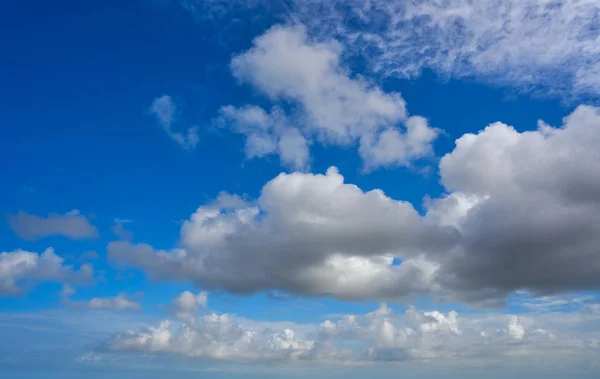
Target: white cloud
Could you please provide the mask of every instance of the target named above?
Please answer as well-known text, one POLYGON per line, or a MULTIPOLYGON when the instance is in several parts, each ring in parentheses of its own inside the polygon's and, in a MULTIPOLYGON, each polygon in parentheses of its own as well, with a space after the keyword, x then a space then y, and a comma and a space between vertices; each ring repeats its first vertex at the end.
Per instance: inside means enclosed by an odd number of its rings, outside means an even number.
POLYGON ((129 297, 123 294, 119 294, 119 295, 115 297, 99 298, 93 298, 87 303, 87 307, 91 309, 105 309, 118 311, 125 310, 138 310, 141 308, 140 304, 135 301, 129 297))
POLYGON ((149 352, 164 351, 169 347, 172 334, 168 329, 170 325, 169 321, 165 321, 160 323, 158 327, 150 327, 142 329, 136 331, 132 330, 128 330, 119 334, 113 339, 107 342, 107 347, 112 350, 121 351, 138 351, 149 352))
POLYGON ((47 217, 43 217, 20 211, 18 213, 9 215, 9 224, 13 231, 23 239, 32 240, 54 235, 61 235, 73 239, 80 239, 93 238, 98 236, 98 232, 96 228, 90 224, 89 220, 77 210, 73 210, 62 215, 54 213, 50 213, 47 217))
POLYGON ((14 295, 23 292, 24 288, 22 288, 28 284, 40 281, 53 281, 77 284, 82 284, 93 280, 93 269, 91 265, 85 264, 80 266, 79 270, 75 270, 73 266, 64 264, 64 260, 54 253, 53 249, 48 248, 41 254, 20 250, 0 253, 0 295, 14 295))
POLYGON ((271 154, 277 152, 286 164, 301 168, 306 164, 309 144, 306 140, 343 146, 360 145, 359 152, 367 169, 383 166, 406 166, 412 161, 432 154, 431 142, 438 136, 438 131, 430 127, 424 118, 407 116, 404 101, 398 92, 389 93, 359 77, 352 77, 341 66, 342 46, 333 40, 322 42, 311 41, 302 26, 276 26, 255 39, 251 49, 234 57, 231 63, 233 74, 242 81, 250 83, 274 101, 293 101, 299 110, 290 119, 277 107, 269 114, 254 105, 241 108, 225 107, 221 110, 233 125, 233 129, 247 136, 246 152, 250 157, 271 154))
POLYGON ((170 96, 164 95, 155 99, 154 100, 150 108, 150 112, 155 115, 159 123, 167 134, 184 149, 190 149, 195 147, 199 143, 198 128, 196 127, 189 127, 186 134, 179 132, 173 130, 173 126, 178 116, 176 106, 170 96))
POLYGON ((75 294, 76 290, 76 289, 67 283, 64 283, 61 290, 60 295, 62 301, 66 303, 70 301, 70 297, 75 294))
POLYGON ((461 334, 458 324, 457 317, 457 313, 453 311, 449 312, 447 316, 437 311, 431 312, 424 312, 424 317, 432 320, 421 324, 421 330, 425 332, 433 332, 442 330, 445 331, 449 331, 457 335, 461 334))
POLYGON ((599 6, 595 0, 501 0, 481 1, 459 0, 446 1, 434 0, 415 1, 387 0, 362 1, 356 0, 345 1, 342 7, 338 1, 295 0, 291 2, 290 19, 306 24, 312 35, 321 39, 338 38, 350 53, 364 58, 372 70, 385 75, 398 75, 404 77, 415 77, 425 69, 430 69, 443 76, 466 77, 476 76, 483 80, 504 85, 517 86, 523 90, 561 96, 591 95, 595 97, 600 89, 600 33, 597 29, 599 6))
POLYGON ((185 291, 173 300, 173 304, 170 311, 179 319, 188 323, 193 324, 197 316, 201 310, 207 307, 207 294, 204 290, 196 295, 189 291, 185 291))
POLYGON ((508 326, 508 333, 511 338, 517 340, 522 340, 525 334, 525 330, 523 325, 521 324, 519 319, 518 316, 513 315, 509 317, 508 326))
POLYGON ((81 254, 78 258, 79 261, 82 261, 95 260, 100 258, 99 254, 96 251, 90 250, 81 254))
MULTIPOLYGON (((527 290, 541 296, 557 292, 600 288, 598 272, 599 264, 597 249, 600 244, 600 163, 600 137, 596 131, 600 121, 600 109, 591 107, 581 106, 565 119, 563 127, 553 128, 540 121, 537 131, 520 132, 505 124, 495 123, 476 134, 467 134, 458 139, 454 150, 441 159, 440 168, 442 183, 451 193, 451 197, 471 200, 456 204, 462 211, 453 213, 462 237, 460 246, 439 259, 442 268, 438 272, 438 278, 447 287, 459 288, 479 298, 501 297, 515 290, 527 290)), ((433 212, 448 212, 433 205, 433 212)))
POLYGON ((594 303, 594 297, 590 295, 579 295, 551 296, 533 297, 528 293, 518 293, 521 291, 518 291, 517 295, 509 299, 509 303, 513 306, 521 307, 531 312, 546 312, 557 311, 563 309, 575 309, 579 310, 586 306, 594 303))
POLYGON ((299 173, 281 174, 266 184, 256 202, 248 203, 234 196, 226 197, 237 201, 221 201, 200 207, 181 228, 180 248, 169 251, 156 251, 148 245, 118 242, 108 245, 110 258, 114 261, 142 268, 156 279, 190 282, 205 288, 221 288, 236 294, 272 290, 356 300, 361 299, 399 300, 426 294, 442 299, 458 300, 486 306, 501 306, 506 296, 518 290, 526 290, 537 296, 561 292, 598 289, 600 274, 597 248, 600 244, 600 169, 599 138, 600 110, 582 105, 566 118, 562 127, 554 128, 540 122, 538 131, 519 132, 503 123, 495 123, 476 134, 467 134, 458 139, 454 150, 442 158, 440 165, 441 181, 449 192, 443 198, 426 200, 427 213, 422 217, 410 203, 391 199, 378 189, 366 192, 346 182, 334 167, 324 175, 299 173), (395 257, 402 263, 395 266, 395 257))
POLYGON ((156 251, 147 245, 115 242, 108 245, 109 257, 118 263, 140 267, 156 279, 190 281, 205 288, 221 288, 238 293, 249 293, 263 290, 278 289, 315 295, 329 295, 347 299, 389 298, 397 299, 431 291, 438 265, 420 256, 424 250, 434 250, 447 238, 453 238, 445 232, 423 224, 419 215, 410 203, 392 200, 379 190, 364 192, 354 185, 344 183, 344 179, 335 168, 330 168, 325 175, 296 173, 279 175, 264 186, 261 197, 252 205, 241 201, 226 204, 221 201, 201 207, 182 225, 180 242, 181 248, 170 251, 156 251), (394 256, 402 256, 402 265, 393 265, 394 256))
POLYGON ((307 168, 309 161, 309 152, 308 148, 309 142, 299 130, 291 125, 291 122, 281 108, 275 107, 268 113, 258 106, 248 106, 237 108, 230 106, 221 107, 220 122, 237 132, 246 136, 246 145, 245 149, 246 155, 249 159, 263 157, 274 154, 278 154, 282 163, 292 168, 301 170, 307 168))
POLYGON ((297 324, 247 320, 233 315, 204 312, 193 324, 187 323, 180 324, 164 321, 159 326, 128 330, 114 335, 101 346, 112 351, 131 351, 175 354, 201 358, 250 361, 321 362, 352 364, 362 364, 374 362, 425 361, 438 367, 477 366, 494 364, 530 366, 532 357, 550 360, 564 367, 577 367, 592 358, 600 330, 597 316, 563 313, 509 315, 507 331, 507 317, 499 313, 476 313, 459 315, 455 312, 421 311, 410 308, 403 313, 397 313, 382 303, 380 308, 370 313, 344 315, 315 324, 297 324))

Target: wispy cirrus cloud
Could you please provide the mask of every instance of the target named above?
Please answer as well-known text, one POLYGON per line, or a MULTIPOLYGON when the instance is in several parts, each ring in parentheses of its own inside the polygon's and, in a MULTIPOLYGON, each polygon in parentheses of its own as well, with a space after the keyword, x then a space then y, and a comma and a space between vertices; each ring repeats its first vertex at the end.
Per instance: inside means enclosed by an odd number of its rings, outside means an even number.
POLYGON ((176 105, 170 96, 164 95, 154 99, 149 110, 156 118, 158 122, 170 138, 180 145, 183 149, 192 149, 199 143, 198 128, 196 127, 192 127, 188 128, 186 133, 173 130, 173 125, 178 117, 176 105))
POLYGON ((261 7, 268 9, 274 22, 300 23, 306 25, 311 37, 323 40, 335 38, 343 45, 347 56, 360 57, 368 66, 367 70, 385 76, 389 75, 411 78, 418 76, 425 70, 431 70, 443 77, 475 77, 485 82, 508 86, 540 95, 572 98, 587 96, 597 100, 600 89, 600 31, 597 27, 600 7, 595 0, 503 0, 481 1, 459 0, 443 1, 439 0, 411 1, 396 0, 350 1, 325 0, 259 1, 252 0, 220 1, 186 0, 179 3, 191 13, 206 15, 198 19, 205 23, 212 17, 226 28, 228 16, 246 10, 249 14, 261 7))

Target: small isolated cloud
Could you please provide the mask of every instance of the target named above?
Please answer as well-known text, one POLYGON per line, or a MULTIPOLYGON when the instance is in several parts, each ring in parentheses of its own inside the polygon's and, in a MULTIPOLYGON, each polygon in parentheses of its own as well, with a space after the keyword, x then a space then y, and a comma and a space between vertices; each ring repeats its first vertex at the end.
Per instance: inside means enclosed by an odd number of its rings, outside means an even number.
POLYGON ((111 229, 111 231, 115 236, 121 240, 125 240, 129 241, 133 240, 134 236, 134 235, 133 231, 129 230, 128 230, 123 226, 126 224, 131 223, 131 220, 121 219, 118 218, 114 220, 114 224, 111 229))
POLYGON ((64 214, 51 213, 46 217, 39 216, 20 211, 18 213, 9 215, 9 224, 13 231, 23 239, 32 240, 49 236, 58 235, 67 237, 73 239, 81 239, 94 238, 98 236, 98 232, 96 228, 90 224, 89 220, 77 210, 73 210, 64 214))
POLYGON ((185 149, 190 149, 195 147, 199 143, 198 128, 196 127, 192 127, 188 128, 187 133, 178 132, 173 130, 173 124, 175 123, 177 116, 177 108, 170 96, 165 95, 154 99, 149 111, 155 116, 157 120, 169 137, 170 137, 182 147, 185 149))
POLYGON ((248 159, 260 158, 274 154, 278 155, 282 164, 294 169, 303 170, 307 168, 309 163, 309 146, 310 142, 299 129, 293 126, 293 122, 280 107, 273 107, 269 113, 262 108, 255 106, 246 106, 237 108, 232 106, 221 107, 219 123, 227 126, 236 132, 246 136, 245 152, 248 159))
MULTIPOLYGON (((52 248, 46 250, 41 254, 20 250, 0 253, 0 296, 4 296, 15 295, 23 292, 27 285, 41 281, 63 282, 69 284, 82 284, 92 282, 94 273, 92 266, 88 264, 81 265, 77 271, 72 265, 64 265, 64 259, 55 254, 52 248)), ((67 292, 70 292, 70 286, 66 286, 67 292)))
POLYGON ((508 333, 511 338, 517 340, 522 340, 525 334, 525 330, 523 325, 521 324, 519 319, 518 316, 513 315, 509 317, 508 326, 508 333))
POLYGON ((358 145, 366 170, 382 166, 407 166, 414 160, 433 154, 431 145, 439 132, 429 126, 426 119, 419 117, 408 117, 404 101, 399 93, 384 91, 379 87, 361 78, 352 77, 341 65, 342 46, 334 40, 317 42, 310 39, 305 28, 301 26, 276 26, 255 39, 251 49, 232 58, 231 66, 234 76, 241 81, 252 85, 276 103, 292 101, 298 110, 288 115, 278 106, 273 107, 270 112, 256 106, 249 105, 238 108, 228 106, 221 108, 222 120, 230 124, 233 130, 246 136, 246 153, 249 158, 278 154, 285 165, 298 169, 304 169, 308 162, 308 147, 314 142, 344 146, 358 145))
POLYGON ((70 297, 76 293, 76 292, 75 288, 70 285, 66 283, 64 283, 61 290, 60 295, 61 300, 66 303, 70 302, 70 297))
POLYGON ((86 304, 89 309, 99 309, 119 311, 128 310, 137 310, 141 309, 140 304, 135 301, 131 298, 123 294, 119 294, 119 295, 115 297, 99 298, 93 298, 86 304))
POLYGON ((596 0, 488 0, 484 1, 462 0, 421 0, 417 1, 395 0, 332 0, 290 0, 283 3, 266 0, 204 1, 185 0, 178 2, 199 20, 216 22, 221 36, 239 30, 238 17, 257 17, 256 7, 269 16, 305 25, 311 37, 319 41, 336 39, 344 49, 345 57, 358 58, 366 71, 382 76, 394 76, 413 79, 429 69, 444 78, 476 78, 484 82, 502 85, 546 96, 555 96, 562 99, 585 96, 591 96, 597 100, 600 92, 600 50, 598 24, 599 5, 596 0))

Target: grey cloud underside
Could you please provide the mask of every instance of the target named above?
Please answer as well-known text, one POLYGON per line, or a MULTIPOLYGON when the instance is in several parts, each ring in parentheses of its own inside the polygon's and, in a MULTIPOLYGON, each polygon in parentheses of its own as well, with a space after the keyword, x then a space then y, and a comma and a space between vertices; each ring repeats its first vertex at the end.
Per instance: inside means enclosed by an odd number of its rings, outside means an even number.
POLYGON ((410 203, 391 199, 380 190, 365 192, 344 180, 334 167, 322 175, 299 173, 281 174, 266 184, 256 202, 247 203, 232 195, 222 196, 213 203, 200 207, 181 228, 180 249, 157 251, 148 245, 120 241, 108 244, 109 256, 115 262, 141 268, 156 279, 192 282, 201 287, 220 288, 239 294, 275 289, 316 296, 330 296, 346 299, 376 299, 399 300, 425 294, 448 300, 458 300, 487 305, 500 305, 507 294, 519 289, 541 294, 575 290, 600 289, 600 154, 595 147, 600 145, 600 112, 597 108, 581 106, 566 118, 562 127, 556 129, 540 121, 538 130, 521 133, 503 123, 495 123, 476 134, 468 134, 458 139, 455 149, 440 160, 441 181, 449 192, 445 197, 429 200, 426 215, 420 215, 410 203), (395 256, 402 264, 393 264, 395 256))
POLYGON ((89 221, 86 217, 80 214, 78 210, 74 210, 63 214, 58 214, 52 213, 45 217, 35 215, 20 211, 18 213, 9 215, 9 222, 10 226, 17 235, 23 239, 32 240, 54 235, 61 235, 73 239, 80 239, 93 238, 98 236, 98 231, 89 221))
POLYGON ((600 144, 600 112, 598 108, 582 106, 565 119, 563 128, 555 129, 540 121, 538 131, 521 133, 506 125, 498 123, 489 126, 477 135, 466 135, 459 139, 455 150, 442 159, 440 166, 443 184, 455 195, 466 194, 485 199, 471 209, 466 217, 457 224, 463 238, 459 248, 447 255, 439 274, 444 281, 467 291, 471 288, 482 288, 482 295, 487 291, 507 292, 521 288, 525 288, 542 293, 568 290, 597 289, 600 285, 600 155, 597 148, 600 144))

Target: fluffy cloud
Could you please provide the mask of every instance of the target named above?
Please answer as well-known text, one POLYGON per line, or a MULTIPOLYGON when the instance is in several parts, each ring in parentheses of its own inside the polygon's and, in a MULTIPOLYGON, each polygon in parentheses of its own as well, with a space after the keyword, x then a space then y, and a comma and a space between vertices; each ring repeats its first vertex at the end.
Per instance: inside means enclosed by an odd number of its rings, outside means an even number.
POLYGON ((157 327, 151 327, 138 330, 129 330, 118 334, 104 344, 106 349, 114 351, 131 351, 172 353, 195 357, 218 359, 237 359, 257 361, 275 361, 297 359, 308 353, 314 342, 296 338, 293 331, 289 329, 277 332, 268 329, 260 330, 246 330, 241 327, 235 317, 227 314, 219 315, 212 313, 201 317, 196 325, 182 324, 177 332, 172 332, 169 328, 171 323, 167 321, 163 322, 157 327))
POLYGON ((314 295, 329 295, 347 299, 389 298, 396 299, 430 291, 437 265, 423 258, 420 252, 434 251, 455 236, 440 228, 432 228, 425 224, 410 203, 392 200, 379 190, 364 192, 354 185, 344 183, 344 179, 335 168, 330 168, 325 175, 294 173, 280 175, 265 185, 259 199, 252 205, 234 197, 220 197, 217 202, 199 208, 181 227, 181 248, 170 251, 156 251, 148 245, 140 244, 133 245, 123 241, 108 244, 109 257, 116 262, 140 267, 156 279, 190 281, 207 288, 219 287, 237 293, 249 293, 262 290, 277 289, 314 295), (394 265, 395 256, 403 256, 402 264, 394 265))
POLYGON ((185 149, 190 149, 195 147, 199 141, 198 132, 198 127, 189 127, 186 134, 175 131, 172 128, 178 116, 177 112, 177 108, 170 96, 164 95, 155 99, 154 100, 150 108, 150 112, 155 116, 157 120, 169 137, 170 137, 182 147, 185 149))
POLYGON ((299 130, 290 125, 290 121, 281 108, 275 107, 268 113, 258 106, 247 106, 239 108, 231 106, 226 106, 221 109, 220 122, 231 127, 235 131, 246 136, 246 144, 245 151, 248 159, 264 157, 273 154, 278 154, 282 163, 287 166, 301 170, 307 167, 309 160, 309 142, 299 130))
POLYGON ((525 334, 525 330, 523 325, 520 322, 518 317, 514 315, 513 315, 509 317, 508 329, 508 333, 510 337, 516 340, 522 340, 525 334))
POLYGON ((17 294, 23 291, 22 285, 39 281, 54 281, 78 284, 89 282, 93 279, 93 269, 91 265, 85 264, 80 266, 79 270, 75 270, 73 266, 64 264, 64 260, 54 253, 53 249, 50 248, 45 250, 42 254, 20 250, 0 253, 0 296, 17 294))
POLYGON ((492 124, 477 134, 466 134, 457 140, 455 150, 441 159, 440 172, 444 186, 452 192, 447 198, 434 202, 431 212, 453 214, 454 220, 450 221, 461 232, 462 240, 459 246, 439 259, 442 268, 438 272, 438 279, 447 285, 470 292, 472 296, 486 298, 524 289, 540 294, 562 291, 599 288, 600 204, 600 155, 597 148, 600 144, 597 128, 600 124, 600 109, 582 106, 565 118, 563 127, 553 128, 540 121, 538 130, 520 133, 512 127, 499 123, 492 124))
POLYGON ((231 315, 206 312, 197 316, 192 324, 164 321, 157 326, 126 330, 115 335, 102 344, 102 348, 112 351, 134 351, 146 353, 168 353, 203 358, 255 361, 315 361, 359 364, 373 362, 423 361, 434 362, 438 365, 476 365, 497 363, 530 365, 533 357, 552 359, 560 364, 580 364, 594 355, 600 331, 597 326, 598 315, 570 314, 565 313, 506 315, 494 313, 479 313, 459 315, 455 312, 421 311, 411 308, 400 314, 382 304, 378 310, 364 314, 348 314, 316 324, 307 324, 256 322, 231 315))
POLYGON ((108 246, 110 258, 117 262, 142 268, 155 279, 187 281, 208 288, 221 288, 236 293, 248 293, 273 289, 318 296, 332 296, 344 299, 383 299, 396 300, 427 293, 442 299, 457 299, 486 306, 500 305, 508 294, 518 290, 526 290, 537 295, 574 290, 600 289, 600 263, 597 252, 600 241, 600 191, 599 138, 596 130, 600 122, 600 112, 597 108, 581 106, 566 118, 562 127, 553 128, 540 121, 538 131, 521 132, 501 123, 492 124, 477 134, 467 134, 457 140, 456 148, 440 160, 441 181, 449 192, 445 197, 427 200, 427 213, 421 216, 410 203, 391 199, 380 190, 366 192, 346 182, 334 167, 324 175, 297 173, 281 174, 266 184, 256 202, 247 203, 234 196, 222 196, 214 203, 200 207, 181 228, 180 248, 169 251, 155 251, 150 245, 115 242, 108 246))
POLYGON ((247 136, 246 152, 249 157, 260 156, 278 152, 285 163, 296 167, 306 164, 308 152, 307 138, 327 144, 350 146, 357 143, 366 168, 407 165, 413 160, 432 154, 431 142, 437 137, 438 131, 430 127, 425 119, 420 117, 408 117, 404 101, 398 92, 389 93, 361 78, 354 78, 342 68, 341 61, 342 45, 332 40, 321 42, 310 41, 304 27, 298 26, 272 28, 254 40, 253 48, 232 58, 231 66, 233 73, 239 80, 250 83, 274 101, 291 101, 298 105, 298 112, 294 114, 292 122, 279 107, 268 114, 262 109, 254 106, 240 108, 226 107, 222 110, 226 121, 233 122, 233 129, 247 136))
POLYGON ((116 297, 102 298, 93 298, 86 304, 88 308, 93 309, 104 309, 120 311, 123 310, 138 310, 141 308, 140 304, 136 302, 124 294, 120 294, 116 297))
POLYGON ((189 323, 194 323, 196 317, 201 310, 207 306, 207 294, 205 291, 201 292, 196 295, 189 291, 185 291, 173 300, 173 304, 170 311, 178 318, 189 323))
POLYGON ((81 215, 78 210, 73 210, 64 214, 59 214, 51 213, 46 218, 20 211, 13 215, 9 215, 9 223, 14 232, 22 238, 30 240, 55 235, 61 235, 73 239, 78 239, 93 238, 98 236, 98 231, 88 220, 85 216, 81 215))

